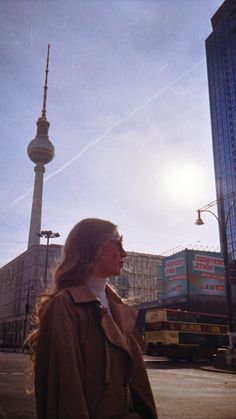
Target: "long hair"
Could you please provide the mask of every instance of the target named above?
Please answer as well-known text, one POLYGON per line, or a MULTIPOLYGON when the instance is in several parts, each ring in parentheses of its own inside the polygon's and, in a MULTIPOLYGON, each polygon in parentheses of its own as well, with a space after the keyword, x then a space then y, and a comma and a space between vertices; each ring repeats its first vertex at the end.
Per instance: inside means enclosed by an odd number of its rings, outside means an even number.
POLYGON ((36 350, 40 325, 41 314, 47 303, 61 290, 73 286, 85 284, 84 283, 90 272, 96 257, 102 245, 109 241, 116 230, 117 226, 109 221, 95 218, 86 218, 76 224, 69 234, 64 245, 62 261, 55 270, 53 281, 53 285, 51 291, 42 294, 36 306, 33 324, 34 322, 34 329, 27 338, 27 343, 29 344, 32 357, 33 359, 36 350))

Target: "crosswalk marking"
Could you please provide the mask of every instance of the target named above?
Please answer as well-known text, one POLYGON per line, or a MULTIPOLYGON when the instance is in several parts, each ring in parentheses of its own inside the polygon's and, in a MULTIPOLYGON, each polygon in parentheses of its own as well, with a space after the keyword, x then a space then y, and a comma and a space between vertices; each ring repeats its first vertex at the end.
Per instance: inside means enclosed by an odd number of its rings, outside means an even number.
POLYGON ((0 375, 24 375, 24 373, 22 372, 0 372, 0 375))

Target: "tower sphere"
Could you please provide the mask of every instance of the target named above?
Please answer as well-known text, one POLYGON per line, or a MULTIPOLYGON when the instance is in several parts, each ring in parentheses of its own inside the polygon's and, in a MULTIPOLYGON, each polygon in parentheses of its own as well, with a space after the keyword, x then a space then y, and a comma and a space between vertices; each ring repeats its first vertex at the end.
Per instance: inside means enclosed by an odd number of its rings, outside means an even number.
POLYGON ((48 137, 48 129, 50 125, 48 121, 40 117, 37 122, 38 127, 36 137, 29 144, 27 150, 28 155, 31 160, 35 163, 40 163, 47 164, 53 159, 55 154, 55 150, 54 146, 48 137))
POLYGON ((29 158, 35 163, 41 163, 46 164, 50 162, 54 157, 55 153, 55 149, 53 145, 50 140, 49 140, 44 137, 37 137, 29 143, 27 150, 29 158))

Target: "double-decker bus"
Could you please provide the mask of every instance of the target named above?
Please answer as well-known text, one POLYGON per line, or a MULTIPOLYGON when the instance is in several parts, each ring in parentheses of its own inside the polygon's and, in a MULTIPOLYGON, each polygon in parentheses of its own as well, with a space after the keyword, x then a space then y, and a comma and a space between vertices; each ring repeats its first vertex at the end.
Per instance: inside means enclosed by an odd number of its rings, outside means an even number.
POLYGON ((213 314, 192 312, 168 309, 147 309, 145 317, 145 339, 147 350, 147 354, 154 355, 165 356, 172 359, 177 359, 184 358, 194 361, 201 357, 206 357, 210 358, 216 352, 217 348, 223 347, 227 347, 229 343, 227 320, 227 316, 213 314))

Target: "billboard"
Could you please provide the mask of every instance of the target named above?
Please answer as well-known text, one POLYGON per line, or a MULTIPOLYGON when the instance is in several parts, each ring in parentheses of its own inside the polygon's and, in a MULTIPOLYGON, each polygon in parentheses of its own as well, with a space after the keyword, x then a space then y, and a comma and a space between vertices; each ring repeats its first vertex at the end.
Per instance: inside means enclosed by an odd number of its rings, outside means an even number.
POLYGON ((166 299, 176 297, 181 297, 189 295, 195 295, 210 296, 225 297, 226 295, 224 262, 222 254, 218 252, 210 252, 185 249, 185 250, 174 255, 164 258, 162 262, 163 278, 164 291, 163 298, 166 299))
POLYGON ((164 258, 162 262, 163 278, 163 283, 164 287, 163 298, 170 298, 182 296, 187 295, 187 283, 186 262, 186 258, 185 251, 184 251, 169 257, 164 258))
POLYGON ((213 252, 200 251, 190 250, 186 250, 186 258, 189 290, 189 294, 200 295, 215 296, 226 297, 225 277, 225 273, 223 257, 221 253, 213 252))

